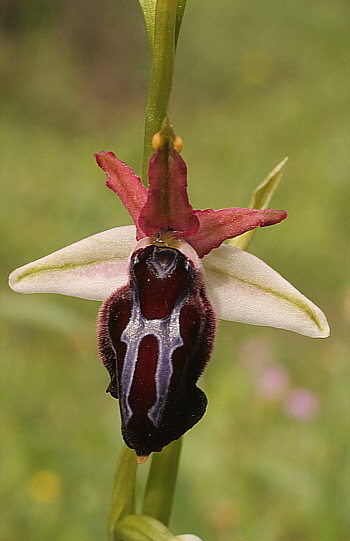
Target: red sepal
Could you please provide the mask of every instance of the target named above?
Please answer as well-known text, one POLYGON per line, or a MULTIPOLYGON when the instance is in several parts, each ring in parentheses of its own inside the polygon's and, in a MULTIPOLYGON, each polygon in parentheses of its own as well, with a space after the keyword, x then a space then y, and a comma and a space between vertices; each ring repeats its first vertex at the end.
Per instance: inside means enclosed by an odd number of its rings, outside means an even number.
POLYGON ((147 190, 139 178, 129 166, 117 158, 113 152, 108 152, 102 151, 94 156, 99 166, 104 170, 107 175, 107 180, 106 185, 118 195, 134 222, 137 228, 137 240, 146 236, 138 227, 138 220, 141 209, 147 201, 147 190))
POLYGON ((174 231, 179 238, 185 238, 197 232, 199 228, 199 221, 192 206, 189 204, 187 192, 187 173, 186 164, 178 153, 173 149, 170 150, 166 148, 160 147, 154 151, 150 161, 149 170, 149 188, 147 202, 141 210, 138 225, 147 236, 151 237, 162 230, 166 231, 170 230, 174 231))
POLYGON ((196 210, 196 215, 199 219, 200 225, 199 231, 195 234, 187 239, 201 258, 209 253, 211 250, 220 246, 224 240, 238 236, 259 226, 263 227, 279 223, 287 217, 287 213, 283 210, 266 209, 266 210, 243 208, 229 208, 225 209, 215 210, 210 209, 202 210, 196 210))

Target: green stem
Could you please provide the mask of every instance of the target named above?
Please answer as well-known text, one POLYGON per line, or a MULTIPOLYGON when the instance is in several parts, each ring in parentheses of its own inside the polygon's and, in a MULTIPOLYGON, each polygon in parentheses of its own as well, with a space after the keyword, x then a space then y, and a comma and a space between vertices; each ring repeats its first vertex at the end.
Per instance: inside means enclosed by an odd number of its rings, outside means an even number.
POLYGON ((147 184, 147 176, 149 161, 152 154, 152 136, 161 129, 163 120, 168 114, 168 110, 173 80, 175 57, 175 42, 177 7, 177 0, 158 0, 156 8, 154 41, 152 63, 145 125, 144 144, 144 151, 142 171, 142 178, 144 183, 147 184))
POLYGON ((180 438, 163 449, 161 453, 153 453, 151 466, 145 490, 143 503, 142 514, 150 516, 158 520, 168 527, 170 518, 178 470, 182 440, 180 438))

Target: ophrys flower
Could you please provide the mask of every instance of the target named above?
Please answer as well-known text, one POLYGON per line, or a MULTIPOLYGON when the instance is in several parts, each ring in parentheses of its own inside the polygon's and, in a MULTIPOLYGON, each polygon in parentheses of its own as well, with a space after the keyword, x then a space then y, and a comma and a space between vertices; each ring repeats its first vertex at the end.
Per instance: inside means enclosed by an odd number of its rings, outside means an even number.
POLYGON ((233 208, 214 210, 194 210, 188 202, 186 166, 180 155, 181 140, 175 136, 169 121, 165 120, 162 131, 154 137, 155 150, 149 164, 149 191, 126 164, 117 159, 112 152, 100 152, 96 157, 98 163, 107 174, 107 186, 117 193, 133 219, 135 226, 120 227, 90 237, 14 271, 10 277, 10 285, 14 290, 25 293, 54 292, 104 301, 99 317, 99 347, 101 358, 111 377, 108 391, 119 400, 123 435, 127 444, 135 450, 141 461, 153 451, 158 451, 192 427, 203 416, 206 406, 206 396, 195 384, 209 359, 213 344, 216 315, 224 319, 283 328, 314 337, 325 337, 330 333, 324 313, 264 263, 252 255, 222 243, 257 227, 276 224, 286 217, 285 211, 233 208))

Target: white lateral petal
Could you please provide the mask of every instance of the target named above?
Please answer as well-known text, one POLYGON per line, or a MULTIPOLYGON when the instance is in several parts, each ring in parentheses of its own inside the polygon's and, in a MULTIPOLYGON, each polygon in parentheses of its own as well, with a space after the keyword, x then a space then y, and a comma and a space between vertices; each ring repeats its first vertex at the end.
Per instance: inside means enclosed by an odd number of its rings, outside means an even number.
POLYGON ((224 244, 203 258, 203 262, 207 292, 212 301, 219 318, 239 322, 286 329, 315 338, 328 336, 330 331, 327 320, 322 311, 275 271, 261 260, 251 254, 224 244))
POLYGON ((9 284, 12 289, 21 293, 56 293, 94 300, 104 300, 120 287, 126 284, 128 280, 128 272, 129 258, 136 243, 136 230, 134 226, 125 226, 111 229, 84 239, 33 262, 16 269, 9 277, 9 284))
POLYGON ((169 540, 171 541, 203 541, 196 535, 194 535, 190 533, 186 533, 182 535, 178 535, 176 536, 169 540))

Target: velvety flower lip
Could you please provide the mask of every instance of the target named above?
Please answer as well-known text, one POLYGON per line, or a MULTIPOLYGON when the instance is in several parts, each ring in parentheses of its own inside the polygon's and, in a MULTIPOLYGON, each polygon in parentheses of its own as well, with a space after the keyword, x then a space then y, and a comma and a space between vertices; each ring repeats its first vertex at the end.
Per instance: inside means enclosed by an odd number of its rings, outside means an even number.
POLYGON ((144 238, 136 245, 130 260, 128 284, 113 293, 104 303, 100 311, 98 328, 100 357, 111 378, 107 391, 119 401, 124 441, 140 457, 148 456, 153 452, 158 451, 182 435, 201 419, 206 409, 207 400, 202 390, 198 388, 197 382, 209 359, 213 347, 216 322, 215 312, 206 293, 201 263, 195 251, 189 244, 170 233, 162 234, 162 238, 144 238))

